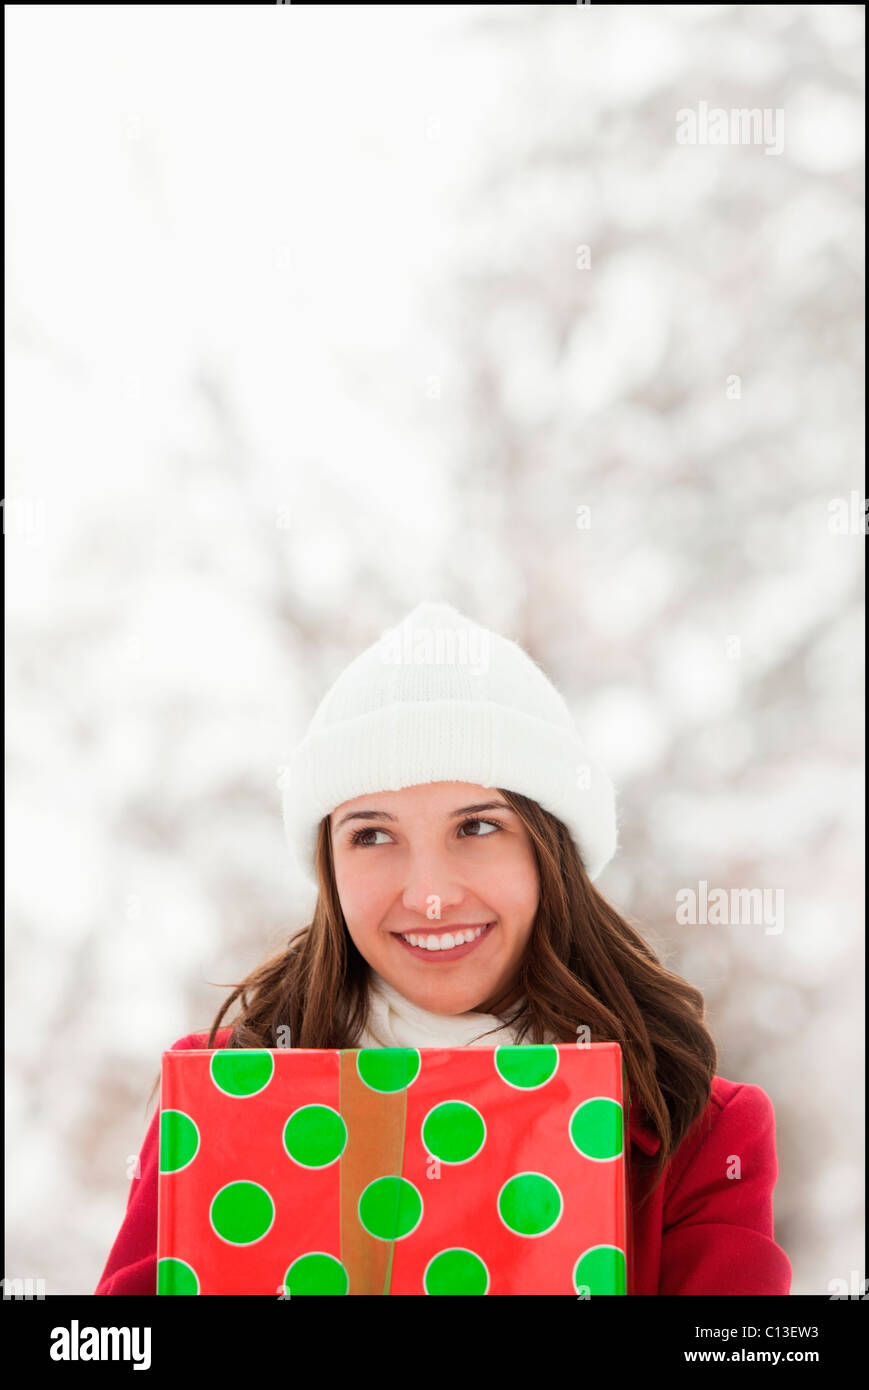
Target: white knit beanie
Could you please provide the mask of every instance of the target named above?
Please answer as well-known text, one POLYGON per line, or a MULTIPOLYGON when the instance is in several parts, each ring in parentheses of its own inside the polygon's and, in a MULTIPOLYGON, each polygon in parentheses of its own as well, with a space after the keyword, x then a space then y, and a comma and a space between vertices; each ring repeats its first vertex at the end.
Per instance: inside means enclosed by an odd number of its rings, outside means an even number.
POLYGON ((596 879, 616 851, 617 833, 614 790, 607 774, 586 752, 564 699, 537 664, 516 642, 483 628, 444 602, 423 602, 348 665, 320 701, 307 731, 281 775, 283 821, 288 841, 301 872, 316 886, 315 853, 319 821, 341 804, 360 795, 432 782, 453 781, 503 788, 533 799, 567 826, 590 879, 596 879))

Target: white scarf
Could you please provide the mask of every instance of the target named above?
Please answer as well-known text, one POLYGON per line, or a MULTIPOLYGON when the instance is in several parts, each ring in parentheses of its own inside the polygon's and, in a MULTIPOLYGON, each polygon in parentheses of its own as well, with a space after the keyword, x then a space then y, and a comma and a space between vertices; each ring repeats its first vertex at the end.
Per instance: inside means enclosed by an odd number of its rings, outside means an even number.
MULTIPOLYGON (((369 969, 369 1010, 366 1028, 357 1046, 362 1047, 425 1047, 494 1046, 515 1044, 517 1030, 504 1024, 504 1019, 488 1014, 475 1012, 447 1015, 433 1013, 409 1001, 374 970, 369 969)), ((505 1010, 512 1016, 519 1004, 518 999, 505 1010)))

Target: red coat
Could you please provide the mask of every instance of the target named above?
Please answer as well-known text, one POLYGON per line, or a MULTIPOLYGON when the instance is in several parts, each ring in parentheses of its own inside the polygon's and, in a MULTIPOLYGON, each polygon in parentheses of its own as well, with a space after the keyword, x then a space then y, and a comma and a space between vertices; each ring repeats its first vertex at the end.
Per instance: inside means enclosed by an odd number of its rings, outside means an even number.
MULTIPOLYGON (((666 1176, 643 1209, 636 1210, 643 1180, 629 1168, 631 1187, 632 1262, 628 1291, 635 1294, 789 1294, 793 1269, 786 1254, 774 1241, 772 1198, 777 1175, 773 1104, 757 1085, 737 1083, 715 1076, 708 1105, 668 1165, 666 1176), (736 1167, 741 1171, 741 1177, 727 1177, 736 1167)), ((159 1109, 152 1118, 140 1153, 140 1176, 132 1180, 125 1216, 95 1294, 154 1294, 156 1290, 158 1155, 159 1109)), ((648 1154, 656 1152, 661 1142, 641 1121, 632 1107, 629 1123, 630 1144, 648 1154)), ((180 1038, 171 1050, 206 1046, 207 1033, 180 1038)), ((223 1046, 231 1031, 219 1030, 214 1045, 223 1046)))

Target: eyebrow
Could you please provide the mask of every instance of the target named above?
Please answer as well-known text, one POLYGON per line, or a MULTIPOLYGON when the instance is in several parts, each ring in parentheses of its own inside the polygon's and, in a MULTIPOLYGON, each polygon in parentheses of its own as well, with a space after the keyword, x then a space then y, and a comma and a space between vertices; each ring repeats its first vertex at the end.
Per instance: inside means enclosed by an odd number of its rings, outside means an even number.
MULTIPOLYGON (((494 809, 513 810, 508 804, 502 801, 493 801, 466 806, 455 810, 448 815, 451 820, 462 816, 494 809)), ((334 828, 336 832, 346 821, 362 819, 371 819, 396 822, 396 817, 384 811, 372 810, 359 810, 344 815, 334 828)))

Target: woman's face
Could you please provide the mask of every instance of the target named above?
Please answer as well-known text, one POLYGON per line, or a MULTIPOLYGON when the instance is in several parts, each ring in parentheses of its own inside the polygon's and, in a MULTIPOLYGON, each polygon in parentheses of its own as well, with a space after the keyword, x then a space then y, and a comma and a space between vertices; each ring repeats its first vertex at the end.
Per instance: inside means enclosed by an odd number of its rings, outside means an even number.
POLYGON ((517 976, 538 907, 539 878, 531 841, 524 824, 495 789, 459 782, 440 782, 362 796, 338 805, 330 818, 337 891, 350 936, 369 965, 412 1003, 436 1013, 495 1012, 518 999, 517 976), (413 935, 421 945, 411 945, 401 936, 413 935), (452 945, 460 928, 464 941, 452 945))

